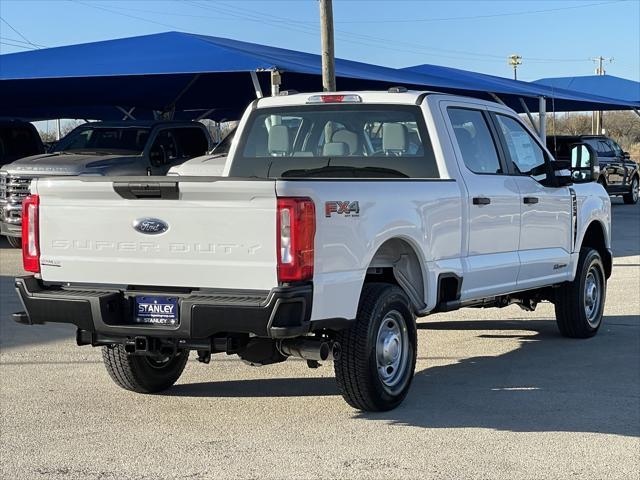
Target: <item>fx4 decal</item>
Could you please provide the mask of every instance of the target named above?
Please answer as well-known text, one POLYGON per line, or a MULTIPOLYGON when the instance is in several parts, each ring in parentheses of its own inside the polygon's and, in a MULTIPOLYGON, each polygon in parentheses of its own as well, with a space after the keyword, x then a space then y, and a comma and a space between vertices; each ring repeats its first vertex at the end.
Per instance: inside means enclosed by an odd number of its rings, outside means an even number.
POLYGON ((359 201, 326 201, 325 204, 325 217, 331 217, 333 213, 347 217, 355 217, 359 216, 360 209, 359 208, 359 201))

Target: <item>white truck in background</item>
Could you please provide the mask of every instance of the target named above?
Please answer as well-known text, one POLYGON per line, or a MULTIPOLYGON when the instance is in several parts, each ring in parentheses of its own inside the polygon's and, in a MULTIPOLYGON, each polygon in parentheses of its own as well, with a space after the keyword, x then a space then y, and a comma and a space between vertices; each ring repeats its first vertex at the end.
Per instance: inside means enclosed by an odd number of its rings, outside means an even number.
POLYGON ((180 174, 194 171, 188 162, 165 177, 100 177, 35 179, 24 207, 23 238, 24 266, 32 275, 16 278, 16 288, 26 310, 13 315, 16 321, 27 324, 62 322, 77 325, 77 345, 102 346, 105 365, 113 380, 123 388, 144 393, 166 390, 180 377, 191 349, 206 364, 216 352, 235 354, 254 366, 278 363, 292 356, 304 358, 312 368, 333 359, 338 388, 350 406, 367 411, 389 410, 400 404, 408 392, 415 367, 417 346, 416 317, 467 307, 501 307, 515 303, 530 311, 541 301, 553 301, 560 333, 569 337, 591 337, 602 323, 607 279, 611 274, 610 201, 603 187, 593 182, 597 160, 590 146, 575 144, 571 163, 554 161, 545 146, 512 110, 498 104, 464 97, 394 88, 386 92, 352 92, 279 96, 253 101, 241 121, 221 173, 218 157, 212 159, 216 176, 207 176, 206 161, 198 160, 197 177, 180 174))

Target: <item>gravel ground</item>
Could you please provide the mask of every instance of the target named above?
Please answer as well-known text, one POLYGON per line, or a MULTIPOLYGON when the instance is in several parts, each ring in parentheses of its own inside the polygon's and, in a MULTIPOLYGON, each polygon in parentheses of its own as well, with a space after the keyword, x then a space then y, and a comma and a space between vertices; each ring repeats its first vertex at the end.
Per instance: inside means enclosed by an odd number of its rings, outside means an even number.
POLYGON ((101 363, 101 350, 75 346, 74 329, 61 325, 27 327, 12 323, 8 314, 21 308, 12 287, 12 277, 21 272, 19 252, 0 244, 0 476, 7 479, 35 479, 282 478, 546 478, 623 479, 640 478, 640 209, 614 200, 614 270, 609 285, 604 324, 595 339, 571 340, 558 336, 551 305, 542 305, 532 314, 515 307, 482 310, 471 309, 430 317, 420 322, 417 372, 408 399, 396 410, 381 414, 362 414, 350 408, 337 393, 331 364, 312 371, 301 360, 260 368, 249 368, 234 356, 214 356, 210 365, 201 365, 192 358, 178 384, 165 395, 147 396, 126 392, 113 385, 101 363))

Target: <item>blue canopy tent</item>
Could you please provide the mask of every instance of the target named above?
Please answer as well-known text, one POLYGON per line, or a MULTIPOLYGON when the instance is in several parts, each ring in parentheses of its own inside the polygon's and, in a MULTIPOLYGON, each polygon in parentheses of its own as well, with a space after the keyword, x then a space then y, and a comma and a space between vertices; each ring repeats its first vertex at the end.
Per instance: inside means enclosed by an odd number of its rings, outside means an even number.
POLYGON ((640 104, 640 82, 630 80, 610 75, 592 75, 588 76, 560 77, 539 79, 532 83, 555 88, 568 89, 580 92, 586 92, 609 97, 613 97, 627 101, 631 103, 640 104))
MULTIPOLYGON (((259 91, 269 92, 281 73, 283 88, 305 91, 321 90, 321 63, 318 55, 221 38, 176 32, 158 34, 0 55, 0 117, 18 117, 33 120, 65 117, 108 119, 133 117, 140 119, 162 112, 179 117, 223 119, 235 119, 259 91)), ((345 90, 378 89, 394 86, 442 91, 500 100, 520 112, 555 106, 556 110, 615 109, 629 109, 629 102, 521 82, 443 67, 423 66, 400 70, 336 58, 336 72, 339 88, 345 90), (538 101, 539 97, 547 97, 546 103, 538 101)))

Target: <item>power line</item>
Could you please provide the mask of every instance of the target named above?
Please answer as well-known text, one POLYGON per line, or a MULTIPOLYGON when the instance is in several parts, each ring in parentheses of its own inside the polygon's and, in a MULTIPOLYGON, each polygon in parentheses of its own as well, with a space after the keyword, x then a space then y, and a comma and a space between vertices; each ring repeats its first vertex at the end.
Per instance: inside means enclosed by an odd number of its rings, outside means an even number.
POLYGON ((28 50, 38 50, 38 48, 30 46, 23 44, 15 44, 4 40, 0 40, 0 45, 4 45, 9 46, 20 48, 28 50))
POLYGON ((70 1, 84 6, 109 12, 115 14, 138 20, 174 29, 180 30, 181 27, 152 20, 146 18, 119 12, 115 10, 98 5, 86 3, 78 0, 68 0, 70 1))
POLYGON ((384 23, 425 23, 464 20, 471 20, 489 18, 505 17, 527 15, 531 15, 591 7, 614 4, 629 1, 627 0, 614 0, 612 1, 595 3, 554 8, 516 12, 512 12, 467 16, 409 19, 392 19, 350 20, 338 21, 335 23, 348 24, 361 24, 384 23))
MULTIPOLYGON (((26 42, 21 40, 8 37, 0 36, 0 39, 3 40, 11 42, 29 46, 29 48, 34 48, 32 45, 26 42)), ((43 45, 35 44, 38 47, 43 47, 43 45)))
POLYGON ((0 15, 0 20, 4 23, 27 43, 31 45, 36 48, 40 48, 39 47, 28 39, 19 31, 14 27, 5 19, 1 16, 0 15))

